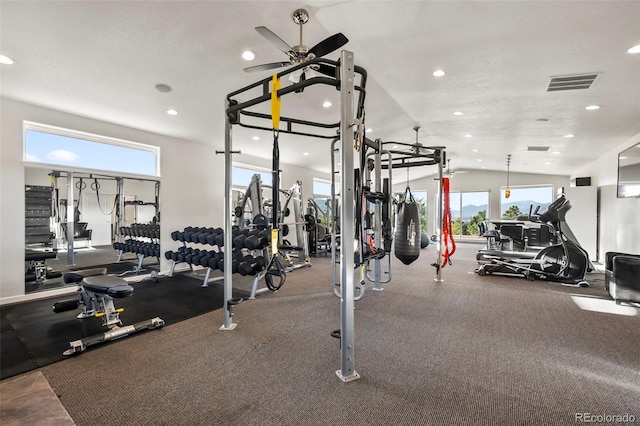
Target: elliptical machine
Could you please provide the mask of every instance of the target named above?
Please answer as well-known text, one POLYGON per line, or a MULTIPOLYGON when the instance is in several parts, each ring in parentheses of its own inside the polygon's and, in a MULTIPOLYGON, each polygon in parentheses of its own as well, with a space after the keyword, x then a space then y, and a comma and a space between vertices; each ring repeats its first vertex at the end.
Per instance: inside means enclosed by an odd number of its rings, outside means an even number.
POLYGON ((475 272, 482 276, 489 274, 515 274, 522 275, 530 281, 538 279, 558 282, 587 288, 589 285, 585 278, 587 272, 593 269, 588 257, 588 253, 581 247, 565 220, 566 213, 571 207, 569 200, 562 194, 558 199, 551 203, 545 212, 538 214, 539 206, 534 214, 529 216, 529 220, 533 222, 539 222, 551 227, 556 232, 558 243, 536 252, 520 252, 483 249, 479 250, 476 256, 479 266, 475 272))

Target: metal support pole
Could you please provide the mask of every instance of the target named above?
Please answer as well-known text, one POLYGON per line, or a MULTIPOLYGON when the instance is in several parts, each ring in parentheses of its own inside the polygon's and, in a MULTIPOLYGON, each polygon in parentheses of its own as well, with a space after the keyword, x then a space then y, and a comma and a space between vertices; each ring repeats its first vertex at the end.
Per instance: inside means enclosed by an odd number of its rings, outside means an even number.
POLYGON ((355 370, 354 349, 355 340, 354 335, 354 256, 355 250, 354 233, 354 202, 355 198, 354 177, 354 128, 355 124, 354 109, 354 56, 352 52, 342 51, 340 62, 340 94, 341 110, 340 135, 342 140, 341 157, 341 235, 341 251, 340 255, 341 287, 341 369, 335 372, 343 382, 349 382, 361 378, 355 370))
POLYGON ((332 284, 334 287, 339 284, 337 274, 337 240, 338 234, 337 232, 338 224, 336 212, 337 208, 335 185, 335 146, 339 139, 334 139, 331 144, 331 202, 330 206, 331 216, 331 224, 332 228, 331 233, 331 260, 332 284))
POLYGON ((66 234, 67 242, 67 266, 71 266, 75 264, 74 253, 75 212, 74 205, 74 191, 73 172, 67 172, 67 207, 66 211, 67 215, 67 236, 66 234))
POLYGON ((116 178, 116 183, 118 199, 118 211, 116 227, 116 234, 118 242, 123 242, 124 240, 121 229, 124 225, 125 206, 124 185, 124 181, 122 177, 116 178))
POLYGON ((437 275, 435 279, 436 282, 443 282, 441 275, 442 263, 443 237, 443 201, 443 156, 441 155, 442 151, 440 149, 440 160, 438 163, 438 174, 439 178, 438 180, 439 184, 438 188, 439 192, 439 197, 438 216, 437 220, 439 232, 438 257, 437 258, 437 268, 436 266, 437 275))
MULTIPOLYGON (((381 166, 382 144, 382 139, 376 139, 377 146, 374 157, 374 170, 375 174, 374 191, 378 193, 382 192, 381 166)), ((374 241, 376 248, 382 247, 382 206, 380 202, 376 202, 374 208, 374 241)), ((374 285, 373 290, 382 291, 381 281, 382 271, 381 259, 376 256, 374 260, 374 285)))
POLYGON ((224 318, 224 322, 220 329, 226 331, 233 330, 237 324, 233 323, 231 314, 228 308, 228 304, 232 296, 233 287, 232 278, 232 203, 231 196, 232 174, 232 163, 231 158, 232 152, 232 126, 226 112, 229 107, 229 101, 225 99, 225 125, 224 178, 225 191, 224 206, 224 284, 224 304, 223 308, 224 318))

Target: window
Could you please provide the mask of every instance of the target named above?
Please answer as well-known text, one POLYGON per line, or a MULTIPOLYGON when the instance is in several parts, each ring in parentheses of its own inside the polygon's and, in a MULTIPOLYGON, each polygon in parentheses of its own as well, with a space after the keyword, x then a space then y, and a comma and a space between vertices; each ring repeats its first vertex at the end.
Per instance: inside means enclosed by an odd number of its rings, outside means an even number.
POLYGON ((61 128, 29 122, 24 122, 24 161, 30 163, 36 163, 73 169, 87 169, 156 177, 160 177, 159 160, 160 148, 153 146, 127 141, 61 128))
POLYGON ((519 216, 528 215, 531 206, 533 205, 533 211, 539 204, 541 212, 546 210, 546 208, 553 200, 553 186, 549 185, 543 186, 519 187, 510 187, 510 196, 507 200, 505 196, 505 188, 501 188, 501 219, 515 219, 519 216))
POLYGON ((271 171, 264 168, 252 168, 244 166, 239 166, 234 165, 232 168, 232 186, 240 188, 244 188, 248 187, 251 182, 252 177, 256 174, 260 175, 262 185, 270 187, 272 186, 272 176, 271 171))
MULTIPOLYGON (((331 191, 331 182, 323 179, 313 178, 313 201, 308 201, 309 205, 313 210, 316 217, 316 220, 323 224, 330 231, 332 226, 331 221, 332 214, 331 191)), ((336 187, 335 189, 336 193, 340 191, 339 182, 335 182, 336 187)), ((336 196, 336 200, 340 199, 336 196)), ((336 203, 340 203, 337 200, 336 203)))
POLYGON ((313 190, 314 198, 319 197, 331 197, 331 182, 315 178, 313 180, 313 190))
MULTIPOLYGON (((450 192, 450 203, 452 226, 452 232, 455 237, 471 237, 478 236, 478 223, 487 220, 489 216, 488 208, 489 208, 489 191, 475 191, 471 192, 450 192)), ((437 204, 438 194, 436 194, 436 206, 437 204)), ((436 229, 440 228, 436 225, 436 229)))

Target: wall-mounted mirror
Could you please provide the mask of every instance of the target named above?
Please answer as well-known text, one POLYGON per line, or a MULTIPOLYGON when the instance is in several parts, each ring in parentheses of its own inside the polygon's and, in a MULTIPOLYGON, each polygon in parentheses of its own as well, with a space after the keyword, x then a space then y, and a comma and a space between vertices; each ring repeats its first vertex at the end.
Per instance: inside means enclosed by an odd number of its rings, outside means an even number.
POLYGON ((635 197, 640 197, 640 143, 637 144, 619 153, 618 158, 618 169, 617 192, 618 198, 635 197))
POLYGON ((121 275, 146 273, 159 270, 160 204, 159 194, 160 184, 159 180, 121 177, 100 172, 96 174, 55 170, 39 167, 25 167, 25 293, 49 290, 64 286, 63 273, 68 271, 102 267, 107 268, 108 273, 121 275), (133 250, 135 244, 137 252, 133 250))

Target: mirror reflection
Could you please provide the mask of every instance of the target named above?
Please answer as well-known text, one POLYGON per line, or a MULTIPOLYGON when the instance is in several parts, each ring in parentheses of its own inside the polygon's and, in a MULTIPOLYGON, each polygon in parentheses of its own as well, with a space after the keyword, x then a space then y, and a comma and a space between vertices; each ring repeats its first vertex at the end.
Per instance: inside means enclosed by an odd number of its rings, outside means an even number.
POLYGON ((640 143, 635 145, 620 153, 618 157, 618 190, 617 194, 619 198, 628 197, 640 197, 640 143))
POLYGON ((146 274, 159 271, 160 207, 159 193, 160 181, 122 177, 101 173, 73 172, 34 167, 25 167, 25 293, 43 291, 65 286, 63 272, 104 266, 109 273, 124 276, 131 274, 146 274))

